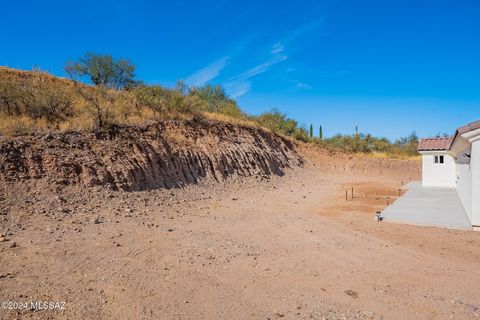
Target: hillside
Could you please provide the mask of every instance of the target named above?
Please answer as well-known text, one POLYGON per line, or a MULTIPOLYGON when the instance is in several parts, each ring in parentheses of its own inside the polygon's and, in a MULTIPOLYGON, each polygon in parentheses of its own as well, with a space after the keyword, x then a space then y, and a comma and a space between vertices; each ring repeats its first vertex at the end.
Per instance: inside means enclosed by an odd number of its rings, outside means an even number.
MULTIPOLYGON (((294 136, 300 132, 296 122, 275 111, 253 118, 241 112, 236 103, 214 88, 184 90, 147 86, 126 90, 115 90, 90 86, 42 73, 2 69, 0 73, 1 136, 0 141, 0 300, 5 301, 66 301, 65 310, 0 310, 1 319, 54 318, 94 319, 142 318, 147 319, 246 319, 378 319, 477 318, 479 265, 479 238, 473 234, 439 229, 380 223, 371 218, 400 195, 405 182, 420 179, 420 161, 372 157, 379 150, 394 150, 388 140, 360 134, 318 140, 294 136), (203 93, 216 93, 215 99, 203 93)), ((395 146, 400 153, 416 145, 413 137, 395 146)))
POLYGON ((239 109, 235 101, 227 97, 222 88, 209 86, 201 88, 189 88, 180 83, 174 88, 167 88, 160 86, 139 85, 135 87, 116 90, 108 87, 89 85, 78 81, 57 77, 42 71, 23 71, 0 66, 0 135, 14 135, 53 130, 64 131, 102 129, 117 125, 142 125, 161 120, 180 120, 196 118, 213 119, 231 123, 259 125, 239 109))
POLYGON ((304 162, 303 158, 297 153, 292 142, 279 136, 256 127, 236 125, 220 122, 194 119, 181 121, 169 120, 145 126, 131 126, 113 127, 108 130, 37 134, 13 138, 5 137, 0 138, 0 181, 7 183, 30 180, 42 180, 49 184, 54 183, 60 185, 103 186, 116 190, 140 190, 154 188, 171 188, 199 182, 204 180, 217 181, 232 177, 283 175, 286 169, 301 166, 304 162))
POLYGON ((169 120, 190 120, 196 118, 215 120, 227 123, 260 127, 266 130, 298 141, 311 143, 323 149, 348 153, 381 154, 387 157, 406 158, 417 156, 418 138, 414 132, 393 142, 386 138, 358 132, 350 135, 335 134, 331 131, 328 137, 323 137, 322 125, 315 137, 313 125, 309 129, 275 108, 256 116, 246 114, 234 99, 230 98, 221 85, 212 86, 208 84, 201 87, 190 87, 180 80, 172 89, 158 85, 149 85, 137 80, 135 85, 116 89, 101 85, 93 86, 77 81, 56 77, 44 72, 36 71, 23 71, 0 67, 0 135, 18 135, 55 130, 63 132, 71 131, 107 129, 113 126, 130 125, 144 126, 153 122, 169 120))

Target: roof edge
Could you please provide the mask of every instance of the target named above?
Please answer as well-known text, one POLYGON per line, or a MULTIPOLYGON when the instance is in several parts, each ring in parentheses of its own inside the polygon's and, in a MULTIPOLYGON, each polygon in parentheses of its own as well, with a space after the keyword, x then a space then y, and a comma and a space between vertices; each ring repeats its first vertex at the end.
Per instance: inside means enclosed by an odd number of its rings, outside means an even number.
POLYGON ((431 138, 424 138, 419 140, 419 143, 417 149, 418 152, 425 151, 448 151, 453 143, 454 137, 435 137, 431 138))
POLYGON ((457 128, 454 135, 450 137, 442 137, 424 138, 419 140, 419 144, 417 148, 417 152, 426 151, 450 151, 452 147, 455 143, 457 141, 458 137, 464 134, 475 130, 480 129, 480 120, 477 120, 461 127, 457 128), (433 147, 422 147, 422 141, 440 141, 445 139, 452 140, 447 144, 446 142, 444 146, 442 146, 441 142, 436 145, 435 147, 435 143, 432 143, 433 147))

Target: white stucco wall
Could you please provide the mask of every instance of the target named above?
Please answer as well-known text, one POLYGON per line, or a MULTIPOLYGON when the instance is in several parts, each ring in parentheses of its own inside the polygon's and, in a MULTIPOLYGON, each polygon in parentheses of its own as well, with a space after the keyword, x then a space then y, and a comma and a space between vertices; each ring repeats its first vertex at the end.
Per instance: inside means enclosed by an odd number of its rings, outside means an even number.
POLYGON ((458 153, 457 158, 457 192, 460 199, 470 221, 472 221, 472 180, 471 159, 463 155, 466 154, 471 154, 471 148, 469 147, 465 149, 458 153))
POLYGON ((480 226, 480 140, 472 142, 471 151, 471 161, 472 191, 472 225, 476 226, 480 226))
POLYGON ((457 172, 456 165, 453 157, 449 155, 445 152, 421 152, 422 156, 422 183, 424 187, 449 187, 456 188, 457 172), (434 155, 444 155, 444 163, 434 163, 434 155))

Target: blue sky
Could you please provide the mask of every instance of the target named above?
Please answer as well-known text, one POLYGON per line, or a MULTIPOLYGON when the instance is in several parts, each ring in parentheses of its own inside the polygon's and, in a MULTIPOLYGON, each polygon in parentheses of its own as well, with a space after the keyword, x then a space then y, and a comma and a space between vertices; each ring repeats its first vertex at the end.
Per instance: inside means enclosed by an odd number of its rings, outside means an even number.
POLYGON ((247 113, 258 114, 276 107, 304 124, 323 125, 325 135, 353 132, 355 125, 362 131, 393 139, 407 135, 414 129, 421 136, 453 131, 456 127, 480 118, 480 0, 425 1, 394 0, 390 1, 355 0, 298 1, 156 1, 152 0, 122 1, 46 1, 1 1, 0 6, 0 64, 22 69, 39 68, 63 77, 63 63, 81 57, 86 50, 130 59, 137 67, 137 77, 151 84, 174 85, 176 80, 182 79, 193 85, 222 84, 247 113))

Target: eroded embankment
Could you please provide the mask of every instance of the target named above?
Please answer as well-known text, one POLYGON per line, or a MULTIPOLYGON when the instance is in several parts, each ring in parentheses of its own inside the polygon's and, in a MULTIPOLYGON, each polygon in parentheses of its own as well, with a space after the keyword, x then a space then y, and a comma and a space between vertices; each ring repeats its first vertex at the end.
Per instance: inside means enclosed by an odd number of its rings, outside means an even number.
POLYGON ((260 176, 283 175, 286 169, 303 165, 304 160, 296 151, 293 142, 259 128, 199 120, 188 121, 165 121, 142 127, 118 127, 108 131, 94 132, 51 133, 11 138, 6 137, 0 138, 0 181, 7 184, 33 179, 42 179, 49 183, 68 185, 101 186, 124 190, 138 190, 156 188, 172 188, 209 179, 217 181, 236 176, 260 176))

